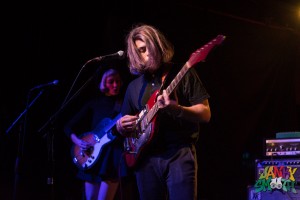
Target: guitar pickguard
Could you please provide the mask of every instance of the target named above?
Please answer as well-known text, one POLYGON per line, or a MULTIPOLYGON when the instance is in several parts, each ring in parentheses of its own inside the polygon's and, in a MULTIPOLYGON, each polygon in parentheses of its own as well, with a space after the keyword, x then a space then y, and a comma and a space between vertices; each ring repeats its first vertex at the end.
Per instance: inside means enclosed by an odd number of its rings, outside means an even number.
POLYGON ((113 135, 111 131, 112 127, 116 124, 117 120, 121 118, 121 114, 120 114, 112 120, 108 118, 103 119, 93 131, 85 133, 80 136, 81 139, 91 144, 92 145, 89 149, 85 150, 82 150, 79 146, 75 145, 73 145, 72 152, 71 152, 74 164, 79 168, 84 170, 89 169, 94 165, 100 156, 102 152, 103 147, 113 141, 113 140, 117 137, 113 135))

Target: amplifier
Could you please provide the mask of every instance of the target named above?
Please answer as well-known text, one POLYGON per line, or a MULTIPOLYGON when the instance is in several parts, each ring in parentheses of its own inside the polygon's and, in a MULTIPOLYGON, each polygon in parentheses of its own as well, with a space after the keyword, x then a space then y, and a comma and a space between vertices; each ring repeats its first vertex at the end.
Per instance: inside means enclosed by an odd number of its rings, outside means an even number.
POLYGON ((248 200, 300 200, 300 189, 297 185, 296 188, 296 193, 290 192, 283 192, 278 190, 262 192, 255 192, 255 190, 253 186, 248 186, 248 200))
POLYGON ((265 140, 265 156, 300 156, 300 138, 286 138, 282 139, 269 139, 265 140))
POLYGON ((298 180, 300 184, 300 158, 296 158, 294 159, 259 159, 255 160, 256 165, 256 169, 255 176, 256 174, 256 179, 259 179, 260 175, 265 172, 265 169, 266 167, 275 166, 278 168, 282 167, 280 166, 287 167, 292 167, 293 169, 297 168, 294 174, 293 174, 297 182, 298 180))

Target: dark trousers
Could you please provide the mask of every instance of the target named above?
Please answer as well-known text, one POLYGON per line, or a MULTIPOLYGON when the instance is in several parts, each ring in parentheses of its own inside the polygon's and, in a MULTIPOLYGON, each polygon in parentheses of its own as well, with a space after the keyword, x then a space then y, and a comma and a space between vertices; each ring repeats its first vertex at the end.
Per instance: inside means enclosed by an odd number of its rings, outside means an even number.
POLYGON ((195 200, 197 197, 197 160, 195 148, 194 146, 182 146, 184 147, 173 148, 169 149, 158 155, 149 156, 144 159, 141 164, 136 171, 136 178, 140 196, 140 200, 163 200, 167 199, 172 200, 195 200))

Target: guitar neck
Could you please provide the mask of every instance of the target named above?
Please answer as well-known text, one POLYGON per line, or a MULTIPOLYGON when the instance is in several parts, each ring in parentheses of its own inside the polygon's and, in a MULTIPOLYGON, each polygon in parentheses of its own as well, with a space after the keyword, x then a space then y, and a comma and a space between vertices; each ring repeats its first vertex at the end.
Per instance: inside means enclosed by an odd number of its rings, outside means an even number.
POLYGON ((107 124, 103 129, 106 133, 107 132, 113 128, 113 127, 116 123, 122 116, 120 112, 111 122, 112 123, 107 124))
MULTIPOLYGON (((218 35, 217 37, 202 47, 198 49, 193 53, 191 55, 189 59, 181 69, 179 72, 166 89, 167 95, 170 95, 187 72, 187 71, 197 63, 204 60, 213 47, 222 43, 225 38, 226 37, 222 35, 218 35)), ((159 109, 156 100, 155 103, 152 108, 148 111, 146 118, 147 122, 150 122, 156 114, 157 113, 159 109)))
MULTIPOLYGON (((185 75, 189 69, 190 67, 187 66, 188 63, 186 63, 181 69, 176 76, 172 81, 168 87, 166 89, 167 95, 170 95, 174 90, 185 75)), ((156 101, 152 108, 148 112, 146 117, 148 122, 150 122, 157 113, 159 109, 158 107, 158 103, 156 101)))
POLYGON ((170 95, 174 90, 185 75, 189 69, 189 67, 187 65, 186 63, 178 73, 175 78, 174 78, 170 84, 166 89, 167 95, 170 95))

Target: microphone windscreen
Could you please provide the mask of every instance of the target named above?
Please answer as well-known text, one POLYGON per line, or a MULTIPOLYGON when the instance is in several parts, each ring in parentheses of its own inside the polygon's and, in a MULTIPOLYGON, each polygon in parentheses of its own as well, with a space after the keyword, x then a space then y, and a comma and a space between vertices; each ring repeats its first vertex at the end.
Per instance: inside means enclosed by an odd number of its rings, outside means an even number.
POLYGON ((118 55, 121 57, 125 56, 124 55, 124 51, 120 50, 119 52, 118 50, 118 55))

